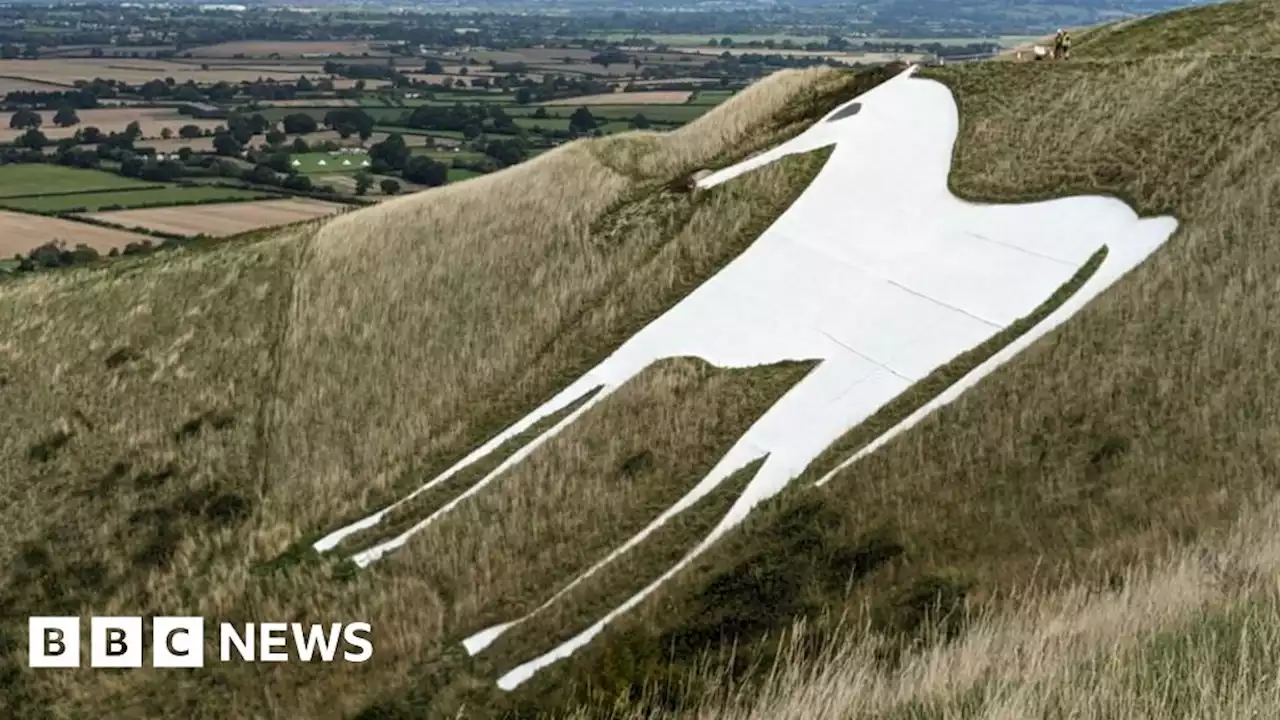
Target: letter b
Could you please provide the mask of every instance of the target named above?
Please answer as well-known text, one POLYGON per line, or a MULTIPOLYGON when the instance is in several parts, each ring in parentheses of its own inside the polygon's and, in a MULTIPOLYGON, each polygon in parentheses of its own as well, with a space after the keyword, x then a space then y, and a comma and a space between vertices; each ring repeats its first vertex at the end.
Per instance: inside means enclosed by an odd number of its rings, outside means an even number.
POLYGON ((143 633, 141 617, 93 617, 91 623, 91 666, 107 668, 138 668, 142 666, 142 645, 143 633))
POLYGON ((29 666, 33 668, 74 668, 80 666, 79 634, 79 617, 60 617, 38 616, 29 618, 29 666))

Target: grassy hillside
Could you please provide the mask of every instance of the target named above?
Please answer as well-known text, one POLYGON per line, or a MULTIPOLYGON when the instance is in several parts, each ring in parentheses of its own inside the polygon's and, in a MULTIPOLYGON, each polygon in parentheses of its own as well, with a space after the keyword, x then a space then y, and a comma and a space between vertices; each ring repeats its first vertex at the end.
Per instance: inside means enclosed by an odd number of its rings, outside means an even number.
MULTIPOLYGON (((1240 516, 1275 496, 1280 439, 1272 358, 1280 351, 1276 193, 1280 185, 1280 58, 1249 55, 1263 40, 1280 41, 1280 29, 1267 22, 1275 3, 1245 2, 1133 23, 1106 36, 1109 47, 1138 49, 1114 60, 1098 45, 1080 43, 1080 62, 974 64, 926 71, 953 90, 962 113, 951 184, 958 195, 978 201, 1018 202, 1083 193, 1115 194, 1146 215, 1171 212, 1182 224, 1171 242, 1073 319, 952 404, 818 489, 793 485, 666 588, 555 673, 535 680, 550 694, 575 675, 597 703, 640 691, 634 679, 649 678, 658 704, 698 702, 700 684, 722 689, 725 678, 697 670, 699 652, 713 651, 711 665, 741 676, 757 661, 767 670, 793 620, 808 618, 806 642, 785 649, 789 672, 821 674, 826 664, 805 662, 809 654, 855 647, 861 655, 831 674, 849 687, 772 683, 773 700, 799 702, 814 717, 814 702, 842 702, 870 717, 1037 717, 1078 701, 1087 717, 1244 716, 1229 706, 1236 691, 1243 707, 1258 707, 1278 691, 1266 677, 1219 675, 1196 659, 1213 657, 1207 630, 1224 627, 1222 642, 1260 643, 1252 637, 1232 639, 1243 618, 1270 619, 1276 605, 1271 552, 1221 544, 1240 516), (1226 595, 1191 592, 1200 584, 1218 582, 1213 562, 1164 590, 1192 594, 1174 620, 1106 633, 1085 652, 1066 653, 1030 642, 1011 686, 979 682, 1000 648, 982 646, 996 611, 1014 610, 1065 585, 1076 593, 1149 592, 1132 573, 1186 547, 1191 565, 1224 552, 1229 564, 1251 567, 1226 595), (940 703, 919 705, 920 692, 900 672, 920 665, 919 647, 956 637, 972 638, 970 667, 956 667, 940 703), (1162 39, 1177 25, 1195 28, 1194 53, 1142 55, 1169 46, 1162 39), (893 694, 862 704, 858 673, 897 684, 893 694), (1137 696, 1166 682, 1204 683, 1163 689, 1145 704, 1137 696), (1153 653, 1172 664, 1133 674, 1153 653), (1130 655, 1108 651, 1111 641, 1138 643, 1130 655), (1031 672, 1041 663, 1059 668, 1043 679, 1031 672)), ((782 718, 763 700, 744 716, 782 718)), ((1073 616, 1067 628, 1101 621, 1073 616)))
POLYGON ((1188 54, 1276 55, 1275 38, 1280 29, 1280 5, 1262 0, 1234 0, 1229 2, 1171 11, 1131 21, 1118 22, 1081 33, 1073 47, 1073 56, 1096 59, 1139 58, 1177 53, 1188 54))
MULTIPOLYGON (((309 550, 310 540, 417 487, 538 405, 742 251, 804 189, 825 160, 826 149, 786 159, 703 193, 683 190, 686 176, 770 146, 892 73, 815 70, 777 74, 671 135, 638 133, 570 144, 523 165, 459 186, 405 197, 331 220, 188 251, 18 279, 0 286, 0 539, 0 706, 27 719, 109 714, 115 717, 343 717, 406 706, 449 718, 463 705, 498 710, 493 668, 467 660, 459 641, 515 610, 532 610, 662 510, 702 475, 757 416, 809 370, 807 362, 726 371, 686 358, 656 364, 586 412, 578 424, 436 522, 400 552, 357 574, 342 558, 387 536, 381 526, 322 558, 309 550), (226 621, 309 618, 322 622, 364 619, 374 626, 375 658, 364 666, 214 664, 199 672, 36 672, 25 668, 26 615, 55 614, 199 615, 226 621)), ((509 663, 591 623, 602 601, 633 593, 695 542, 723 513, 746 479, 740 476, 626 555, 616 567, 571 594, 540 622, 512 635, 492 658, 509 663)), ((442 506, 428 495, 395 522, 416 521, 442 506)), ((466 475, 450 489, 467 490, 466 475)))
MULTIPOLYGON (((673 134, 635 133, 574 143, 504 172, 267 236, 181 253, 15 280, 0 288, 0 634, 0 706, 25 718, 111 716, 436 718, 522 716, 580 706, 580 717, 658 717, 676 707, 708 717, 1236 717, 1274 706, 1279 513, 1272 504, 1280 471, 1280 404, 1271 373, 1280 351, 1280 58, 1265 55, 1280 35, 1273 3, 1254 0, 1127 23, 1082 35, 1072 62, 966 64, 924 71, 953 90, 962 114, 951 187, 971 201, 1018 202, 1083 193, 1118 195, 1145 215, 1174 213, 1181 225, 1169 243, 1075 317, 945 408, 816 489, 817 466, 588 646, 509 694, 495 690, 495 677, 579 631, 658 574, 716 523, 750 476, 745 470, 607 568, 544 607, 565 585, 694 484, 757 416, 810 369, 807 362, 726 371, 686 357, 658 363, 583 413, 582 419, 376 565, 356 572, 342 558, 428 516, 473 486, 485 473, 465 472, 320 558, 309 541, 414 489, 548 398, 741 252, 809 184, 827 151, 789 157, 705 192, 681 190, 688 175, 770 146, 890 73, 780 72, 673 134), (217 664, 195 673, 26 670, 25 614, 203 614, 223 620, 366 620, 374 624, 375 659, 363 666, 217 664), (532 610, 538 614, 473 659, 458 644, 469 634, 532 610)), ((927 398, 964 368, 958 364, 912 388, 904 404, 927 398)), ((528 432, 480 461, 490 470, 531 438, 528 432)), ((857 447, 880 417, 842 439, 842 450, 857 447)))

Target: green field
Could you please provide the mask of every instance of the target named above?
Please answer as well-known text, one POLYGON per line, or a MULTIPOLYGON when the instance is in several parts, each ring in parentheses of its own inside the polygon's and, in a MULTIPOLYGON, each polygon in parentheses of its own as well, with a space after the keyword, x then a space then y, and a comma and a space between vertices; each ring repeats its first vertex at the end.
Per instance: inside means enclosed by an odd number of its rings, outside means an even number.
POLYGON ((401 126, 393 126, 381 125, 375 127, 375 132, 392 133, 398 133, 402 135, 427 136, 456 140, 460 140, 464 139, 463 133, 459 131, 428 130, 401 126))
POLYGON ((39 212, 61 212, 81 209, 85 212, 93 212, 109 206, 119 206, 123 208, 177 205, 205 201, 225 200, 229 201, 262 198, 277 198, 277 195, 248 190, 217 187, 180 187, 174 186, 155 189, 126 190, 118 192, 100 192, 76 194, 14 197, 0 200, 0 207, 39 212))
MULTIPOLYGON (((566 113, 565 117, 534 118, 530 117, 514 117, 513 121, 517 126, 528 129, 538 127, 544 130, 556 130, 567 131, 569 127, 569 120, 566 113)), ((630 129, 627 121, 613 120, 602 126, 602 130, 606 133, 620 132, 630 129)))
POLYGON ((546 130, 569 130, 569 124, 568 113, 563 117, 549 117, 543 118, 521 117, 513 117, 513 120, 516 125, 527 129, 532 129, 536 127, 546 130))
POLYGON ((457 182, 476 177, 482 174, 473 170, 457 168, 449 168, 447 178, 449 183, 457 182))
POLYGON ((699 106, 713 106, 725 101, 735 93, 735 91, 729 90, 708 90, 704 91, 698 91, 689 104, 699 106))
POLYGON ((0 165, 0 198, 27 195, 37 192, 48 193, 66 193, 86 191, 153 187, 155 183, 149 183, 104 172, 44 164, 0 165))
MULTIPOLYGON (((594 117, 628 121, 640 113, 653 122, 677 124, 687 123, 698 117, 710 109, 713 105, 620 105, 616 106, 597 106, 589 108, 594 117)), ((571 111, 565 113, 566 117, 571 111)))
MULTIPOLYGON (((712 105, 619 105, 615 106, 593 106, 588 109, 595 117, 627 122, 637 114, 644 114, 651 122, 678 125, 691 121, 713 107, 712 105)), ((577 107, 570 105, 513 108, 508 112, 521 127, 530 127, 534 124, 539 124, 544 128, 568 129, 566 123, 556 123, 562 120, 566 122, 577 107), (545 110, 546 118, 537 118, 532 114, 539 109, 545 110)))
POLYGON ((516 103, 513 95, 495 93, 484 96, 455 97, 451 95, 440 94, 434 99, 427 99, 419 98, 405 101, 405 107, 410 109, 420 106, 451 106, 457 104, 494 104, 507 105, 516 103))
POLYGON ((312 173, 359 172, 359 170, 368 168, 368 158, 366 153, 346 155, 332 154, 325 152, 314 152, 290 155, 290 163, 297 171, 305 174, 312 173))
POLYGON ((425 156, 443 162, 458 160, 473 162, 483 159, 486 156, 482 153, 471 151, 463 151, 453 152, 432 148, 419 147, 411 150, 412 154, 425 156))
MULTIPOLYGON (((326 106, 295 106, 293 107, 268 107, 257 112, 270 122, 278 121, 286 116, 297 114, 305 114, 314 118, 320 123, 329 111, 345 109, 340 107, 326 106)), ((408 111, 404 108, 382 106, 380 102, 378 106, 364 106, 357 108, 363 111, 376 121, 385 121, 397 119, 408 111)))

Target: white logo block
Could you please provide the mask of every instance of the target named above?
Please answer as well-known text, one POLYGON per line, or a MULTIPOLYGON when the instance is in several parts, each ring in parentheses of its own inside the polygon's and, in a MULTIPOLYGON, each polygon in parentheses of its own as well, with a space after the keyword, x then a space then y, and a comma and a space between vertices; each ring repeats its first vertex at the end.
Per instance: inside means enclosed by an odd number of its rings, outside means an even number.
POLYGON ((79 644, 80 622, 78 617, 52 616, 29 616, 29 666, 33 668, 75 668, 80 666, 80 648, 79 644))
POLYGON ((97 668, 142 668, 143 652, 143 626, 141 617, 92 617, 91 622, 91 666, 97 668))
POLYGON ((200 617, 155 617, 153 621, 152 663, 155 668, 195 668, 204 667, 204 619, 200 617))

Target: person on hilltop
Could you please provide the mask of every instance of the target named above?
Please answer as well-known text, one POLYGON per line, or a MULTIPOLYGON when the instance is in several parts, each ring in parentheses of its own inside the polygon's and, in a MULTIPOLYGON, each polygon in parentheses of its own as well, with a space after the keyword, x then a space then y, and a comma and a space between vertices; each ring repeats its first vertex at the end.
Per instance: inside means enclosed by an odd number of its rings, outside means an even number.
POLYGON ((1071 40, 1070 34, 1062 29, 1058 29, 1054 40, 1053 59, 1067 59, 1069 56, 1071 40))

